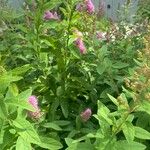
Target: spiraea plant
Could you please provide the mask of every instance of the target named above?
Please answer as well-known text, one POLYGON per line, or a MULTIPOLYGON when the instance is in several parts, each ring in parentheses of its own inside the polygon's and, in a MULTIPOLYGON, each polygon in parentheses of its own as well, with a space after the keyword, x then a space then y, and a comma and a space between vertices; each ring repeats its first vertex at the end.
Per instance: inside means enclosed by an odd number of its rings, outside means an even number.
POLYGON ((95 132, 90 133, 82 138, 75 140, 65 139, 69 147, 68 150, 75 150, 75 147, 86 147, 87 144, 91 149, 104 150, 142 150, 146 150, 150 147, 149 143, 150 137, 150 126, 149 128, 150 120, 150 37, 145 35, 144 42, 145 48, 138 52, 138 57, 135 61, 137 64, 137 66, 131 69, 129 69, 130 75, 129 77, 125 78, 125 84, 122 88, 122 93, 118 96, 116 98, 108 94, 108 96, 111 101, 107 106, 99 100, 98 103, 98 110, 97 115, 93 115, 99 122, 99 129, 95 132))

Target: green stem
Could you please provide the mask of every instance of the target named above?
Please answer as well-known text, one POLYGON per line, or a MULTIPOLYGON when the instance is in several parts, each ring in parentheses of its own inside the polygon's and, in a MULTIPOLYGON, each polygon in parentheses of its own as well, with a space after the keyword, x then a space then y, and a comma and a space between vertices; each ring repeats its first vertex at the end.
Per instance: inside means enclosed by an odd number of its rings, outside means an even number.
POLYGON ((130 113, 126 113, 128 114, 125 116, 125 118, 121 124, 120 122, 120 124, 116 129, 112 135, 110 139, 107 143, 105 147, 105 150, 107 150, 108 147, 111 142, 114 138, 115 136, 118 132, 119 130, 120 132, 120 129, 127 119, 130 113))
POLYGON ((122 126, 126 121, 129 115, 135 110, 136 106, 135 106, 126 114, 124 119, 117 128, 116 128, 111 137, 107 144, 106 143, 105 150, 106 150, 109 145, 115 136, 120 130, 122 126))
POLYGON ((69 46, 70 34, 71 24, 73 13, 73 9, 71 5, 71 10, 68 21, 67 35, 66 47, 67 51, 69 50, 69 46))

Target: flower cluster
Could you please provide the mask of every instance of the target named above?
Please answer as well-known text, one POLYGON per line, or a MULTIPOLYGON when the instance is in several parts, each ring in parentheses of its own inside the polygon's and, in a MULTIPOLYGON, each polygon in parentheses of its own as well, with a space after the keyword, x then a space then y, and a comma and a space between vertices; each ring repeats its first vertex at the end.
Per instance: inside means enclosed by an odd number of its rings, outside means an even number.
POLYGON ((44 19, 47 20, 59 20, 59 18, 57 12, 46 11, 44 14, 44 19))
POLYGON ((76 45, 79 49, 81 54, 85 54, 86 53, 86 49, 83 41, 82 38, 77 38, 75 42, 76 45))
POLYGON ((86 9, 89 14, 94 13, 95 9, 93 2, 90 0, 85 0, 86 8, 86 9))
POLYGON ((85 122, 89 120, 92 114, 92 112, 90 108, 88 108, 80 114, 80 116, 83 122, 85 122))
POLYGON ((76 7, 76 11, 77 10, 81 12, 82 11, 86 11, 90 14, 91 14, 95 12, 95 7, 92 1, 93 0, 84 0, 84 2, 83 3, 79 3, 76 7))

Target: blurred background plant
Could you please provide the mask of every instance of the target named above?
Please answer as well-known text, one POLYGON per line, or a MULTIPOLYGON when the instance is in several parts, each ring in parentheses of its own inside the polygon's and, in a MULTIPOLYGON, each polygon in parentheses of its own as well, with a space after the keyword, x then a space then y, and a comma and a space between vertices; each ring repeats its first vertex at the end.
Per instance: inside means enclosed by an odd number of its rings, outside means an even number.
POLYGON ((137 15, 138 13, 139 16, 139 20, 140 18, 142 22, 143 19, 148 19, 149 21, 150 17, 150 9, 149 4, 150 6, 150 1, 148 0, 139 0, 139 7, 137 15))

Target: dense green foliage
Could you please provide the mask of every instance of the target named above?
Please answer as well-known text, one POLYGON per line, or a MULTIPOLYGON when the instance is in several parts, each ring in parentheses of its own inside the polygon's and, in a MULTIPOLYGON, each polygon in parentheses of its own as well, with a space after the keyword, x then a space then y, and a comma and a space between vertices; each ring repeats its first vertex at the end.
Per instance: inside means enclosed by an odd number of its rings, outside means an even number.
POLYGON ((99 16, 95 13, 89 13, 85 10, 81 11, 75 9, 80 0, 35 0, 35 2, 28 0, 24 7, 24 11, 20 13, 14 12, 7 7, 1 8, 2 16, 0 30, 0 37, 1 41, 0 48, 0 144, 1 150, 40 150, 44 149, 53 150, 61 149, 72 150, 142 150, 149 148, 150 132, 150 42, 150 38, 145 34, 146 26, 129 24, 125 22, 115 23, 108 21, 104 16, 99 16), (31 95, 35 95, 38 100, 40 112, 40 117, 28 115, 36 110, 30 104, 28 100, 31 95), (57 11, 59 15, 54 15, 52 19, 47 19, 45 12, 50 9, 53 13, 57 11), (87 109, 92 111, 92 117, 89 111, 89 116, 84 115, 87 109))
POLYGON ((139 8, 138 12, 139 18, 143 20, 145 18, 147 18, 149 21, 150 17, 150 6, 149 8, 150 4, 150 1, 148 0, 139 0, 139 8))

